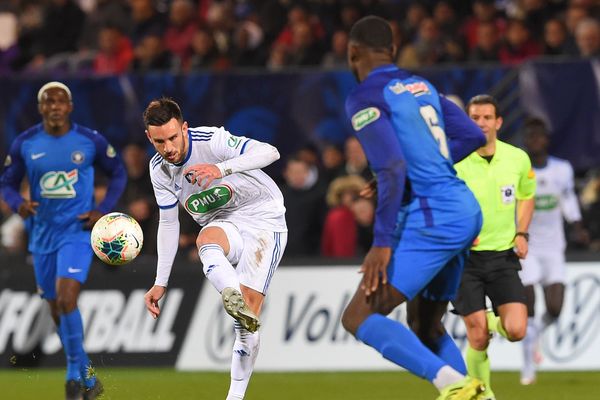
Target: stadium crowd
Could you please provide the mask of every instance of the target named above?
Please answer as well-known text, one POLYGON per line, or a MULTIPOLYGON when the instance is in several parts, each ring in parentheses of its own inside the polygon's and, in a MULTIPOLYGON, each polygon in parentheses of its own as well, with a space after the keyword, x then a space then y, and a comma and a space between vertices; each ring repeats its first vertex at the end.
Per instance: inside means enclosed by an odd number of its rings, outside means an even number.
POLYGON ((366 13, 385 16, 393 26, 398 49, 398 64, 406 69, 445 63, 484 62, 518 63, 533 57, 587 57, 600 55, 600 7, 595 0, 480 0, 464 1, 434 0, 419 1, 403 0, 120 0, 5 0, 0 5, 0 74, 62 71, 95 74, 118 74, 128 72, 166 71, 186 73, 201 70, 223 70, 242 67, 254 67, 276 70, 287 67, 306 67, 345 68, 345 56, 349 27, 366 13))

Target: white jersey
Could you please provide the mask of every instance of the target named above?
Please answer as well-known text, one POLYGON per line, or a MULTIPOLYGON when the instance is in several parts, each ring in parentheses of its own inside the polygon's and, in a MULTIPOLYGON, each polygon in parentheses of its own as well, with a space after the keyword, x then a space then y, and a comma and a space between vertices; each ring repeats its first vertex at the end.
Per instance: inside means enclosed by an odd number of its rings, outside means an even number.
POLYGON ((160 208, 165 209, 181 204, 198 224, 202 226, 216 220, 229 220, 247 224, 256 228, 277 232, 287 232, 283 196, 274 181, 260 169, 255 169, 234 173, 212 182, 210 187, 203 190, 197 184, 192 184, 189 177, 183 175, 187 167, 200 163, 225 165, 228 160, 235 159, 254 146, 266 144, 243 137, 234 136, 222 127, 198 127, 188 129, 189 146, 187 155, 181 164, 170 164, 157 153, 150 161, 150 174, 157 203, 160 208))
POLYGON ((566 246, 563 223, 563 217, 570 223, 581 220, 581 215, 577 198, 574 192, 574 186, 573 169, 568 161, 549 156, 546 166, 542 168, 534 168, 537 180, 537 185, 535 197, 535 211, 529 228, 530 236, 530 251, 534 252, 557 251, 563 251, 566 246))

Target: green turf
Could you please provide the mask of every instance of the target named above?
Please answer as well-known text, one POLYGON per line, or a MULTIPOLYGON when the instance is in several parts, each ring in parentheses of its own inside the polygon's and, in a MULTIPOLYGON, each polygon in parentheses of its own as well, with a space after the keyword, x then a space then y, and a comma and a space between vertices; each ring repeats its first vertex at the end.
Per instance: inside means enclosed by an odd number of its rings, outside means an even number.
MULTIPOLYGON (((247 400, 389 400, 434 400, 438 394, 428 383, 403 372, 350 372, 346 373, 255 373, 246 397, 247 400)), ((105 384, 106 392, 105 400, 167 399, 172 400, 221 400, 225 398, 229 382, 228 373, 217 373, 177 372, 171 369, 147 368, 105 368, 97 371, 105 384)), ((600 400, 600 371, 594 372, 545 372, 539 374, 537 384, 527 387, 519 386, 517 373, 497 372, 493 374, 494 389, 498 400, 600 400)), ((0 399, 22 400, 37 399, 63 399, 63 371, 56 369, 39 370, 0 370, 0 399)))

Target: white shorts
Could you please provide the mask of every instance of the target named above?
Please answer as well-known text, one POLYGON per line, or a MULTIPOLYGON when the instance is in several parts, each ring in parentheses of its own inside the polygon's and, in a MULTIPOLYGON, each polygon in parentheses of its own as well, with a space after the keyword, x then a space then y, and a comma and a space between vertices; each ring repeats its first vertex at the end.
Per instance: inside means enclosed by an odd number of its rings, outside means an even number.
POLYGON ((287 232, 276 232, 263 230, 228 220, 217 220, 209 223, 203 229, 210 227, 218 227, 224 230, 229 242, 230 249, 226 257, 235 268, 241 284, 260 292, 266 294, 272 278, 280 262, 287 243, 287 232))
POLYGON ((521 279, 524 286, 539 284, 546 286, 557 283, 566 283, 566 268, 564 252, 547 251, 542 254, 538 253, 529 252, 525 260, 520 260, 522 267, 520 274, 521 279))

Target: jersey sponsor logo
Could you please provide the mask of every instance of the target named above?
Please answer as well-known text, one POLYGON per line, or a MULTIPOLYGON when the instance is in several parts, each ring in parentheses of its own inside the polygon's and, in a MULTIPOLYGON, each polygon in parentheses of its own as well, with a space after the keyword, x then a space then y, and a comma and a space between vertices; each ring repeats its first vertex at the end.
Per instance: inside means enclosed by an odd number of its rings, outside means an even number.
POLYGON ((430 89, 426 83, 422 81, 417 81, 419 82, 410 83, 405 85, 406 89, 408 89, 412 94, 416 96, 424 94, 430 93, 430 89))
POLYGON ((389 85, 389 89, 395 94, 398 95, 408 90, 406 88, 400 81, 397 81, 394 85, 390 86, 389 85))
POLYGON ((74 169, 68 172, 64 171, 50 171, 44 174, 40 180, 41 192, 41 196, 45 198, 72 198, 76 197, 76 192, 73 185, 78 181, 78 169, 74 169))
POLYGON ((40 153, 35 153, 31 154, 31 160, 36 160, 45 156, 47 154, 44 152, 40 153))
POLYGON ((185 209, 192 214, 203 214, 221 207, 228 203, 233 198, 233 192, 231 188, 225 185, 218 185, 202 192, 190 195, 185 202, 185 209))
POLYGON ((114 158, 116 156, 116 152, 113 146, 109 144, 107 147, 106 152, 107 157, 112 158, 114 158))
POLYGON ((12 163, 12 159, 10 155, 7 155, 7 156, 4 163, 4 167, 9 167, 12 163))
POLYGON ((505 185, 500 188, 502 200, 503 205, 504 204, 509 204, 514 203, 515 199, 515 187, 514 183, 509 185, 505 185))
POLYGON ((378 108, 374 107, 369 107, 355 113, 351 119, 352 125, 355 131, 359 131, 360 130, 369 124, 375 121, 379 118, 381 114, 378 108))
POLYGON ((551 194, 547 195, 535 195, 535 211, 546 211, 556 209, 559 203, 559 199, 554 195, 551 194))
POLYGON ((81 164, 84 160, 85 158, 84 153, 78 150, 75 150, 71 155, 71 161, 76 164, 81 164))
POLYGON ((240 137, 234 136, 233 135, 228 138, 227 144, 229 147, 236 148, 240 145, 242 141, 240 137))

